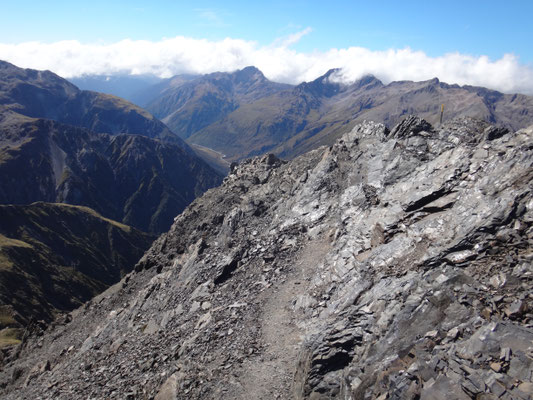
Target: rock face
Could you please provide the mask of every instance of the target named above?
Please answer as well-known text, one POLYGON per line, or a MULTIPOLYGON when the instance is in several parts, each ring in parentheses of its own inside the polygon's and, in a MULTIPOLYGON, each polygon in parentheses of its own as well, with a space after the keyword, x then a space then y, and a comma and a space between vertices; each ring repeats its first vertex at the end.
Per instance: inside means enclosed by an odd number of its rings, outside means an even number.
POLYGON ((136 272, 74 314, 71 322, 40 332, 37 326, 17 351, 4 354, 0 381, 3 399, 37 398, 221 399, 496 399, 530 399, 533 371, 532 258, 533 224, 533 128, 506 133, 477 120, 464 118, 450 121, 437 129, 415 116, 389 131, 384 125, 366 122, 345 133, 332 147, 318 149, 286 163, 270 155, 234 165, 221 187, 209 191, 178 216, 170 231, 159 238, 136 266, 136 272))

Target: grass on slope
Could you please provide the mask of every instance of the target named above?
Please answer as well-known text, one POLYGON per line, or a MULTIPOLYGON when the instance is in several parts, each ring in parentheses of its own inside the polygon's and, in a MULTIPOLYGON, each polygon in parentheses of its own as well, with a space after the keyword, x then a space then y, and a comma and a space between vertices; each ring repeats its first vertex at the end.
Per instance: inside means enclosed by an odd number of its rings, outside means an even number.
POLYGON ((3 249, 10 247, 14 247, 31 248, 31 245, 23 241, 9 238, 1 234, 0 235, 0 270, 9 269, 13 267, 13 263, 5 253, 4 255, 3 249))
POLYGON ((121 223, 104 217, 100 214, 94 210, 88 207, 84 206, 65 204, 63 203, 59 204, 59 203, 55 205, 59 207, 63 207, 66 209, 70 208, 81 211, 87 213, 112 225, 122 230, 127 233, 131 233, 131 227, 127 225, 121 223))
POLYGON ((0 330, 0 347, 15 344, 20 332, 10 328, 21 328, 32 319, 50 321, 60 312, 70 311, 118 281, 126 273, 132 270, 135 264, 150 245, 153 237, 123 224, 103 217, 89 207, 49 203, 35 203, 26 206, 6 205, 0 206, 0 259, 0 330))
POLYGON ((18 344, 21 342, 20 338, 23 333, 23 329, 17 328, 5 328, 0 331, 0 349, 6 347, 18 344))

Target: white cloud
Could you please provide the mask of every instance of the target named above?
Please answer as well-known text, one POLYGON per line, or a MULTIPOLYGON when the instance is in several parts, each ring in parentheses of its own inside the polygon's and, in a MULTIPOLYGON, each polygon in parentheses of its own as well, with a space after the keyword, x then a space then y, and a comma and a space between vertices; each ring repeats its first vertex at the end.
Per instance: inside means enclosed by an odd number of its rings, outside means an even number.
POLYGON ((297 43, 301 40, 301 38, 308 34, 312 32, 312 28, 308 27, 304 29, 295 33, 289 35, 285 37, 278 38, 270 47, 278 47, 285 48, 297 43))
POLYGON ((217 41, 190 38, 181 36, 158 41, 126 40, 109 44, 84 44, 77 41, 63 41, 52 43, 30 42, 18 44, 0 44, 0 58, 26 68, 49 69, 67 78, 87 74, 113 75, 118 73, 139 74, 155 74, 162 77, 168 77, 182 73, 207 73, 217 71, 231 71, 251 65, 257 66, 269 79, 280 82, 295 83, 313 80, 331 68, 342 68, 341 79, 352 82, 366 74, 372 74, 386 83, 396 80, 425 80, 436 77, 447 83, 467 84, 487 87, 509 93, 516 92, 533 94, 533 67, 521 64, 517 56, 508 53, 498 60, 491 60, 485 56, 476 57, 458 53, 452 53, 433 58, 421 51, 416 51, 409 48, 374 51, 362 47, 334 48, 324 52, 299 52, 289 47, 311 31, 308 27, 302 31, 278 40, 268 46, 260 46, 257 42, 228 38, 217 41))

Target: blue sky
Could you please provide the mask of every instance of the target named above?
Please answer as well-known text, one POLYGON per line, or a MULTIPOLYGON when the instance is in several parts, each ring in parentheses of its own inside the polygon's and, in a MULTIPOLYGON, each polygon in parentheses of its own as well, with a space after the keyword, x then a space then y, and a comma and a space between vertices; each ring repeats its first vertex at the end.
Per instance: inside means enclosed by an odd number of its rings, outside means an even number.
POLYGON ((491 58, 499 58, 506 53, 516 53, 524 63, 533 62, 533 32, 531 20, 533 13, 533 1, 375 1, 273 1, 265 2, 243 1, 226 1, 222 2, 204 1, 187 2, 179 1, 83 1, 4 1, 2 5, 2 22, 0 26, 0 42, 15 43, 38 40, 48 42, 74 38, 83 42, 112 42, 127 38, 153 40, 180 35, 215 40, 229 37, 256 41, 264 45, 271 43, 277 38, 310 27, 313 31, 294 48, 301 51, 324 50, 334 47, 364 46, 375 51, 408 46, 434 56, 456 51, 473 55, 487 55, 491 58))
MULTIPOLYGON (((313 55, 330 56, 332 49, 362 48, 372 53, 408 49, 413 53, 422 52, 431 61, 449 54, 460 54, 464 58, 462 66, 450 69, 481 68, 479 63, 465 62, 467 57, 483 58, 481 64, 494 63, 508 55, 513 55, 498 67, 508 71, 510 63, 517 69, 512 71, 531 71, 533 67, 533 33, 530 20, 533 13, 533 1, 379 1, 277 1, 264 2, 242 1, 125 1, 102 0, 84 1, 2 1, 0 22, 0 57, 32 67, 41 67, 46 60, 32 60, 21 52, 38 54, 41 58, 48 53, 58 51, 58 46, 39 49, 21 45, 28 42, 38 42, 43 45, 68 40, 85 47, 78 52, 87 51, 88 46, 109 46, 128 39, 134 42, 148 41, 155 46, 165 40, 177 37, 219 43, 227 38, 248 43, 255 51, 276 48, 291 49, 286 55, 309 59, 313 55)), ((289 72, 266 67, 272 77, 287 81, 310 78, 301 72, 310 66, 306 64, 289 72)), ((205 72, 197 63, 186 64, 182 53, 180 59, 160 73, 205 72)), ((240 54, 239 62, 219 64, 219 70, 239 68, 243 62, 265 59, 264 55, 244 56, 240 54)), ((112 66, 109 60, 107 73, 116 73, 118 69, 145 72, 146 66, 112 66)), ((80 67, 67 71, 63 65, 62 74, 71 75, 92 72, 80 67)), ((449 76, 461 83, 470 81, 463 72, 449 76)), ((518 84, 507 84, 508 90, 525 85, 523 79, 518 84)), ((62 57, 77 51, 67 51, 63 46, 60 51, 62 57)), ((192 45, 184 48, 182 52, 195 50, 192 45)), ((106 72, 103 66, 93 72, 106 72)), ((423 78, 432 71, 427 71, 419 75, 423 78)), ((218 68, 215 64, 209 62, 209 68, 218 68)), ((312 72, 317 74, 322 64, 312 72)), ((405 76, 410 78, 415 68, 405 76)), ((412 63, 421 58, 413 57, 412 63)), ((435 73, 441 70, 435 65, 435 73)), ((391 80, 397 77, 391 72, 391 80)), ((52 59, 50 66, 55 67, 52 59)))

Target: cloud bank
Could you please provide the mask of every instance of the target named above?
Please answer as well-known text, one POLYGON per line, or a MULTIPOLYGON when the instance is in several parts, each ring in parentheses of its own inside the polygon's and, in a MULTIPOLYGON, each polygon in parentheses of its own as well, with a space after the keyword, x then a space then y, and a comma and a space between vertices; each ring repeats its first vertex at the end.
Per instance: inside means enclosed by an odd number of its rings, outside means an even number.
POLYGON ((437 57, 431 57, 421 51, 416 51, 409 48, 375 51, 360 47, 334 48, 324 52, 299 52, 289 47, 312 30, 308 28, 284 39, 280 39, 268 46, 261 46, 253 41, 228 38, 217 41, 184 37, 167 38, 159 41, 125 40, 109 44, 86 44, 75 41, 61 41, 52 43, 28 42, 17 44, 0 44, 0 58, 23 68, 48 69, 66 78, 95 74, 102 75, 127 74, 154 74, 160 77, 168 77, 183 73, 208 73, 218 71, 232 71, 251 65, 258 67, 270 79, 277 82, 296 83, 313 80, 332 68, 342 68, 342 79, 347 82, 354 81, 367 74, 372 74, 386 83, 398 80, 425 80, 438 77, 442 82, 482 86, 508 93, 533 94, 533 67, 521 64, 518 57, 508 53, 498 60, 491 60, 485 56, 476 57, 458 53, 452 53, 437 57))

